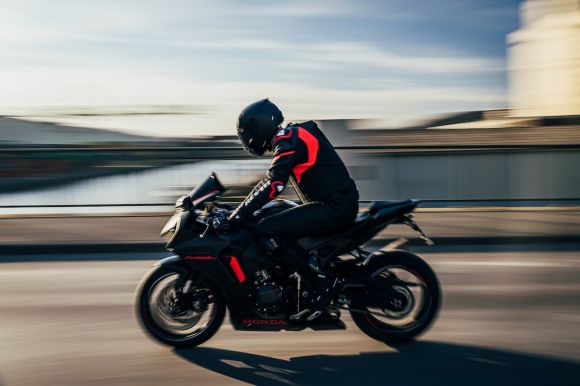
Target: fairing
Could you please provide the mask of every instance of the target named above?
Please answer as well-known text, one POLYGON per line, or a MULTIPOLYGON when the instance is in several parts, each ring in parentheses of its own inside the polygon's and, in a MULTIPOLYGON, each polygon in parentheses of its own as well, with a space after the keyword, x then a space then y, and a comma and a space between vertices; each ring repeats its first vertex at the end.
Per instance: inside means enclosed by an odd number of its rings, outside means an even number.
POLYGON ((193 189, 189 196, 190 196, 192 202, 194 207, 198 207, 202 203, 214 200, 227 190, 221 183, 218 179, 215 173, 212 172, 204 181, 193 189))

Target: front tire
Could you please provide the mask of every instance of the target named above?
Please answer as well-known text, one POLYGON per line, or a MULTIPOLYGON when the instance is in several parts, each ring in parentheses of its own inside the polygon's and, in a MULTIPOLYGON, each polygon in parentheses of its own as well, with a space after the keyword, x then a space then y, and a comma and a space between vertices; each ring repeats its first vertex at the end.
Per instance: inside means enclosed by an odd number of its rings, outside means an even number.
POLYGON ((370 261, 366 269, 367 275, 377 277, 384 272, 390 272, 396 269, 409 272, 418 279, 416 284, 402 285, 398 286, 398 291, 410 299, 408 306, 420 306, 415 315, 411 316, 411 310, 401 308, 399 315, 395 311, 380 309, 386 317, 377 317, 378 311, 370 309, 365 303, 365 295, 352 300, 351 308, 361 310, 377 312, 373 314, 351 311, 351 317, 359 329, 371 338, 387 343, 400 343, 413 339, 426 330, 435 320, 441 304, 441 291, 439 282, 434 272, 428 264, 417 255, 404 251, 381 252, 370 261), (422 289, 424 294, 420 299, 407 287, 416 287, 422 289), (405 325, 406 318, 410 319, 405 325))
POLYGON ((182 348, 195 347, 207 341, 217 332, 224 319, 226 309, 225 300, 217 287, 206 279, 202 278, 197 288, 207 292, 210 303, 207 310, 203 312, 196 312, 192 310, 182 310, 180 314, 176 315, 171 312, 171 302, 175 295, 175 288, 173 287, 180 273, 171 267, 157 266, 148 272, 141 281, 136 291, 136 315, 137 319, 146 332, 156 340, 166 345, 182 348))

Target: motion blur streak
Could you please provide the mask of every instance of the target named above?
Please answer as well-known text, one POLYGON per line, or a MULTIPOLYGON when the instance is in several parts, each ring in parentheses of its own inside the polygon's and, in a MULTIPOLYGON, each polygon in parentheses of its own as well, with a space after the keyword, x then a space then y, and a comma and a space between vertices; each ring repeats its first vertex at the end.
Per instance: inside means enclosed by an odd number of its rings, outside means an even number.
MULTIPOLYGON (((580 385, 580 32, 579 0, 434 0, 161 1, 149 0, 81 1, 7 0, 0 5, 0 386, 306 384, 393 385, 580 385), (258 333, 238 333, 227 325, 210 341, 195 350, 170 350, 145 337, 133 315, 133 291, 151 263, 167 255, 158 234, 177 199, 214 170, 229 188, 225 201, 239 202, 261 176, 270 161, 245 155, 235 134, 235 119, 243 105, 268 96, 282 107, 288 123, 314 119, 337 148, 359 188, 362 207, 371 200, 425 199, 416 218, 437 244, 431 248, 420 246, 413 231, 394 226, 379 236, 385 242, 401 237, 412 239, 407 247, 425 257, 441 279, 444 302, 436 325, 415 343, 392 348, 367 338, 347 319, 348 331, 258 333)), ((296 199, 288 187, 283 198, 296 199)))
POLYGON ((254 384, 403 384, 488 385, 492 383, 538 385, 577 385, 580 380, 580 329, 580 287, 577 282, 580 266, 576 252, 492 253, 423 254, 441 277, 445 298, 445 306, 436 327, 415 343, 393 348, 368 339, 348 321, 348 332, 235 333, 227 324, 210 342, 195 350, 173 351, 157 345, 143 335, 132 315, 132 297, 135 284, 148 268, 152 261, 79 262, 73 263, 24 263, 4 264, 0 273, 0 325, 2 380, 5 385, 134 385, 182 385, 201 384, 205 385, 254 384))

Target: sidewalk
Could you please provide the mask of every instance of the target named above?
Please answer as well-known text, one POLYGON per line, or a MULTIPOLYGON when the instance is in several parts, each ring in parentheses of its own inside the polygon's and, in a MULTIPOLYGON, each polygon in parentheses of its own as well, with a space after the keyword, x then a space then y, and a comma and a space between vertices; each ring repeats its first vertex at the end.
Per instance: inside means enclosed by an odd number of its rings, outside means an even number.
MULTIPOLYGON (((144 252, 163 251, 163 242, 158 235, 160 230, 169 217, 170 213, 136 215, 56 215, 37 217, 15 218, 0 218, 0 255, 15 254, 83 253, 144 252)), ((520 247, 544 245, 547 250, 580 246, 580 210, 576 209, 551 211, 544 208, 540 210, 512 211, 489 211, 429 210, 416 212, 416 219, 425 231, 436 243, 436 247, 427 249, 433 252, 457 249, 489 247, 488 248, 507 247, 515 245, 520 247)), ((377 236, 378 240, 391 240, 403 237, 410 239, 410 246, 423 250, 422 243, 413 231, 403 225, 393 225, 377 236)))

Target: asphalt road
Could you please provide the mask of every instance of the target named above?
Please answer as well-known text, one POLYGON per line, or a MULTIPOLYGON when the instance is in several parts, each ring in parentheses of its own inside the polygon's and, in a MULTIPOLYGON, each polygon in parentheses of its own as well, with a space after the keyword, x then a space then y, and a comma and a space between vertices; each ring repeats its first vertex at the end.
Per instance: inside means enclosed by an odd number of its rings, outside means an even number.
POLYGON ((580 257, 578 252, 528 252, 523 253, 465 253, 424 255, 438 272, 444 289, 445 301, 439 319, 432 329, 416 342, 398 347, 390 347, 367 338, 348 321, 348 331, 260 333, 235 332, 226 324, 213 339, 200 348, 178 351, 156 344, 143 334, 133 316, 133 291, 139 279, 151 265, 151 261, 139 261, 7 263, 0 265, 0 385, 212 385, 247 384, 457 385, 580 385, 580 257))

